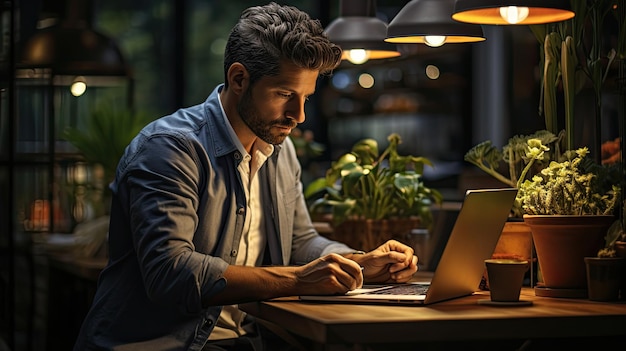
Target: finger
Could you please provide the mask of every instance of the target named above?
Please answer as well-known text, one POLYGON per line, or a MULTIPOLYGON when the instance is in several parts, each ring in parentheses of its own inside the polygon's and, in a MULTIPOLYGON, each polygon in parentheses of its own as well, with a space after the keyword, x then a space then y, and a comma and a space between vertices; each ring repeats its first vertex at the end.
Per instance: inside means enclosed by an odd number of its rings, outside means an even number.
POLYGON ((360 267, 359 271, 359 275, 356 277, 354 289, 352 289, 350 290, 359 289, 363 287, 363 283, 365 279, 363 276, 363 272, 364 268, 362 267, 360 267))
POLYGON ((406 253, 413 253, 413 248, 407 245, 395 240, 390 240, 383 246, 387 246, 388 250, 406 253))
POLYGON ((419 261, 418 256, 414 255, 412 255, 411 257, 410 255, 410 260, 408 265, 405 265, 405 262, 399 263, 394 264, 390 266, 389 271, 389 273, 392 273, 399 272, 406 269, 408 267, 417 267, 418 259, 419 261))
POLYGON ((353 283, 350 290, 354 290, 354 289, 362 287, 363 283, 363 267, 362 267, 358 265, 351 264, 347 266, 342 266, 342 270, 343 268, 353 279, 352 283, 353 283))
POLYGON ((339 265, 336 270, 333 274, 337 280, 345 289, 349 290, 353 290, 361 286, 363 280, 360 267, 356 270, 351 266, 347 266, 339 265))
POLYGON ((389 261, 385 263, 391 264, 388 270, 390 274, 396 272, 403 270, 411 264, 411 261, 414 256, 412 253, 408 255, 404 253, 395 252, 391 252, 387 254, 388 260, 389 261))
POLYGON ((355 261, 347 259, 339 255, 331 254, 328 259, 334 261, 338 268, 336 277, 341 284, 350 290, 352 290, 362 286, 363 282, 362 267, 358 265, 355 261))
POLYGON ((404 263, 408 266, 413 255, 414 255, 414 251, 413 248, 394 240, 392 240, 388 242, 388 244, 389 252, 394 253, 394 252, 403 254, 404 263))
POLYGON ((391 274, 391 278, 396 281, 399 282, 405 282, 411 279, 415 273, 416 271, 417 273, 418 268, 417 264, 418 260, 417 256, 413 256, 412 260, 410 265, 406 267, 402 270, 391 274))

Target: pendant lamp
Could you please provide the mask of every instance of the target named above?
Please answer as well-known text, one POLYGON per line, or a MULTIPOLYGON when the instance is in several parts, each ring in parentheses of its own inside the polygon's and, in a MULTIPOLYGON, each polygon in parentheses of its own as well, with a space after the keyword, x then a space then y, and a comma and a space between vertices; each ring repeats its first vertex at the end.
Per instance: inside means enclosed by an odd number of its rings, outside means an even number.
POLYGON ((499 25, 526 25, 547 23, 563 21, 574 17, 575 13, 571 10, 568 0, 461 0, 456 0, 454 11, 452 18, 457 21, 468 23, 499 25))
POLYGON ((18 63, 20 67, 42 67, 49 68, 55 72, 70 75, 91 75, 128 76, 128 69, 120 50, 114 41, 105 35, 93 29, 91 23, 92 2, 83 0, 62 0, 49 3, 58 6, 53 9, 58 12, 59 20, 51 21, 52 25, 39 29, 23 43, 18 63))
POLYGON ((354 64, 361 64, 370 59, 382 59, 400 56, 400 52, 396 49, 395 45, 388 43, 384 41, 387 34, 387 24, 376 16, 376 7, 375 0, 340 0, 340 16, 329 24, 325 30, 330 40, 341 47, 343 51, 342 59, 348 60, 354 64))
POLYGON ((390 23, 387 29, 387 37, 385 40, 392 43, 423 43, 433 47, 441 46, 445 43, 460 43, 485 41, 481 25, 463 23, 453 20, 451 16, 454 9, 454 0, 412 0, 403 7, 390 23))

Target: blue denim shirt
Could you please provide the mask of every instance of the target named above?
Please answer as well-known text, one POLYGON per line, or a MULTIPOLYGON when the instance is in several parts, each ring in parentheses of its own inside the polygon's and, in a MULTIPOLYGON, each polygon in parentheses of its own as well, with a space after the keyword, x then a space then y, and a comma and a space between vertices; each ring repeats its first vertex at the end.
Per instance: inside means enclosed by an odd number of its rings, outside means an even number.
MULTIPOLYGON (((109 234, 109 263, 100 276, 93 304, 83 324, 74 350, 201 350, 221 313, 221 306, 207 306, 202 302, 223 290, 227 283, 222 273, 236 260, 247 208, 244 191, 237 168, 242 156, 230 138, 219 100, 220 84, 204 103, 177 111, 146 126, 129 145, 119 163, 114 182, 110 186, 113 196, 109 234)), ((292 142, 287 138, 274 152, 259 172, 265 219, 268 251, 272 264, 284 265, 308 262, 330 252, 342 253, 354 250, 320 236, 313 228, 302 193, 301 171, 292 142)))

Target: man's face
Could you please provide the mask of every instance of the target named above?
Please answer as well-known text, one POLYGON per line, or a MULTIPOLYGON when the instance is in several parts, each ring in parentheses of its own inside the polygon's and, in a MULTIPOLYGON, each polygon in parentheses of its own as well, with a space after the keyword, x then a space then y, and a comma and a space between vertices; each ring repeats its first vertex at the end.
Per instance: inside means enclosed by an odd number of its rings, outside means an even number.
POLYGON ((265 76, 256 82, 252 88, 248 88, 242 95, 237 108, 241 118, 257 137, 268 143, 276 145, 282 143, 294 127, 305 121, 304 105, 308 98, 314 91, 318 75, 318 71, 299 68, 291 64, 283 64, 279 76, 265 76))

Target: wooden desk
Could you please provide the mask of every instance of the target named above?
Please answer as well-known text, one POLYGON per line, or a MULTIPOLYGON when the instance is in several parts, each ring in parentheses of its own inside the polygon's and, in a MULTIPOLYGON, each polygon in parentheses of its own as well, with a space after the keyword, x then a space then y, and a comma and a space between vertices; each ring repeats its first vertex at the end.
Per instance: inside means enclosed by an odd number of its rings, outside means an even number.
MULTIPOLYGON (((250 314, 284 328, 291 333, 320 345, 317 349, 334 349, 332 345, 351 345, 448 342, 453 341, 479 341, 541 339, 603 337, 599 340, 615 340, 614 336, 626 337, 626 302, 610 303, 595 302, 584 299, 564 299, 544 297, 536 297, 530 288, 523 288, 521 299, 533 301, 533 305, 524 307, 494 307, 476 304, 479 299, 489 298, 489 292, 479 292, 471 296, 426 306, 391 306, 336 304, 298 301, 296 297, 243 304, 239 307, 250 314)), ((626 345, 626 341, 618 341, 622 345, 626 345)))

